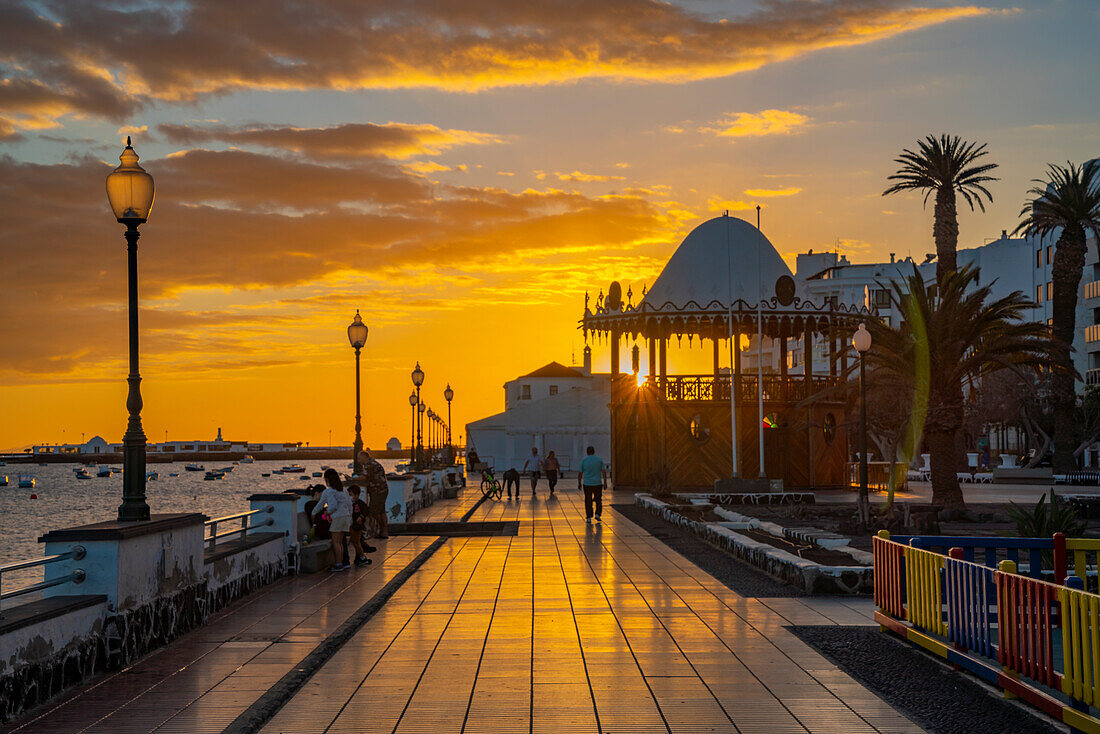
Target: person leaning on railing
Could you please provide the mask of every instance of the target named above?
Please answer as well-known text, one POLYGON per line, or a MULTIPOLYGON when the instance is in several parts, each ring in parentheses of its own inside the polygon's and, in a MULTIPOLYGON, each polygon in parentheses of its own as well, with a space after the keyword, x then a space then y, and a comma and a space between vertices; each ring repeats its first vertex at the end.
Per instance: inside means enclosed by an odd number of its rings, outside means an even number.
POLYGON ((378 461, 373 458, 368 451, 364 450, 359 455, 362 468, 368 508, 368 516, 375 538, 382 539, 388 538, 388 522, 386 504, 388 497, 388 483, 385 470, 378 461))

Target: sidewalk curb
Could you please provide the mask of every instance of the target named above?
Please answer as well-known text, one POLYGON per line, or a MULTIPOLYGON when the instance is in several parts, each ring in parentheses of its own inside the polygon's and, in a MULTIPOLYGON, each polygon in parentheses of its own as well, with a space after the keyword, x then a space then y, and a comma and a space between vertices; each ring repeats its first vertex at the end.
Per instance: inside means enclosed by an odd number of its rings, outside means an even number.
MULTIPOLYGON (((263 695, 240 714, 223 730, 221 734, 255 734, 275 716, 278 712, 309 680, 324 665, 370 620, 385 603, 449 538, 439 537, 420 553, 356 611, 335 631, 320 643, 289 672, 267 690, 263 695)), ((484 495, 462 516, 461 522, 465 522, 486 499, 484 495)))

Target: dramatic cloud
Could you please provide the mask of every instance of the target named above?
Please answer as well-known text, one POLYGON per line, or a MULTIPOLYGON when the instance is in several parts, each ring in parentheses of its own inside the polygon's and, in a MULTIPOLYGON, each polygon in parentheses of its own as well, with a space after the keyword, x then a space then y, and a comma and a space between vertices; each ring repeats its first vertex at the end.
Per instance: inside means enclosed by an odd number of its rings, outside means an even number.
POLYGON ((114 0, 14 0, 0 6, 0 129, 47 127, 62 114, 77 113, 121 120, 152 101, 189 101, 201 95, 253 90, 369 89, 426 87, 465 92, 501 86, 567 83, 583 79, 673 82, 726 76, 825 49, 864 44, 936 24, 993 12, 978 6, 918 7, 905 0, 762 0, 757 10, 727 18, 710 18, 658 0, 621 0, 609 3, 568 0, 551 3, 482 0, 466 3, 441 3, 430 0, 385 0, 353 4, 343 0, 185 0, 161 6, 114 0))
POLYGON ((453 147, 501 142, 498 137, 484 133, 442 128, 428 124, 407 124, 391 122, 383 124, 346 124, 323 128, 309 128, 263 125, 236 127, 221 125, 189 125, 161 124, 156 129, 169 141, 186 145, 194 145, 215 141, 238 145, 247 145, 288 150, 308 155, 327 158, 380 157, 403 159, 423 155, 437 155, 453 147))
MULTIPOLYGON (((359 303, 394 321, 432 313, 426 306, 443 296, 421 292, 408 273, 426 271, 450 288, 482 287, 484 278, 542 269, 577 252, 603 257, 649 243, 672 241, 680 221, 640 196, 590 196, 554 190, 510 192, 501 189, 435 184, 384 158, 358 159, 344 166, 246 151, 191 149, 160 159, 142 161, 158 182, 157 200, 140 242, 141 294, 143 301, 143 354, 176 370, 201 356, 208 370, 238 358, 244 366, 262 364, 276 346, 261 334, 306 332, 318 311, 293 310, 282 314, 258 307, 275 292, 303 288, 314 294, 330 287, 358 293, 359 303), (363 279, 385 278, 387 289, 405 296, 364 296, 363 279), (458 275, 439 280, 446 268, 458 275), (188 303, 211 303, 198 311, 188 303)), ((89 159, 54 166, 0 159, 0 261, 4 261, 6 286, 0 293, 0 342, 20 346, 0 353, 0 372, 9 384, 101 373, 125 354, 125 249, 121 228, 109 217, 102 182, 112 165, 89 159), (53 335, 62 322, 69 337, 61 344, 53 335)), ((538 282, 517 279, 532 304, 545 297, 560 298, 560 286, 538 295, 538 282)))
POLYGON ((786 110, 769 109, 758 113, 733 113, 715 126, 700 128, 704 132, 710 132, 722 137, 739 138, 789 134, 809 125, 811 120, 807 115, 786 110))
POLYGON ((587 183, 594 182, 600 182, 621 181, 626 179, 622 176, 594 174, 586 173, 579 171, 574 171, 571 173, 566 173, 558 172, 554 174, 560 181, 571 182, 583 182, 587 183))
POLYGON ((779 189, 748 189, 744 191, 745 195, 761 198, 793 196, 804 190, 800 187, 786 187, 779 189))

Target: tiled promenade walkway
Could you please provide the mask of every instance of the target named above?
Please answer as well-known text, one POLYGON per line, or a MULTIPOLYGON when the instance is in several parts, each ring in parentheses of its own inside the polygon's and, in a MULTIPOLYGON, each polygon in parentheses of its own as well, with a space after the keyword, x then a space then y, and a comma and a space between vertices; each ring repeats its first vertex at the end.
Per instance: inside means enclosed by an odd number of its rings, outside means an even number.
MULTIPOLYGON (((555 498, 484 504, 471 519, 521 520, 518 537, 451 538, 263 729, 264 734, 300 734, 380 732, 667 732, 831 732, 920 732, 914 725, 785 630, 791 624, 871 624, 869 602, 834 599, 749 599, 738 595, 609 508, 602 526, 585 526, 581 496, 574 489, 555 498)), ((250 597, 228 614, 122 674, 113 676, 17 732, 219 732, 433 538, 394 538, 386 544, 390 558, 367 571, 300 577, 250 597), (163 681, 140 696, 144 678, 142 671, 163 681)), ((437 504, 416 520, 457 519, 475 498, 437 504)))

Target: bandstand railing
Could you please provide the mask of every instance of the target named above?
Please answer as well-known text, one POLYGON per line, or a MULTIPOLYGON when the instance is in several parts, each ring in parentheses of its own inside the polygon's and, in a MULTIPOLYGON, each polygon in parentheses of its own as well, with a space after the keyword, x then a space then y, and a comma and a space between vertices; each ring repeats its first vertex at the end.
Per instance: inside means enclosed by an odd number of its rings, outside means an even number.
MULTIPOLYGON (((744 374, 735 379, 738 386, 738 402, 751 402, 758 399, 758 383, 763 385, 763 400, 768 401, 798 402, 812 395, 842 384, 841 378, 828 376, 812 376, 808 384, 805 376, 793 375, 764 375, 761 384, 758 375, 744 374)), ((650 375, 647 379, 647 384, 657 390, 668 401, 703 401, 718 400, 729 401, 731 377, 727 375, 702 375, 669 375, 663 378, 658 375, 650 375)))

